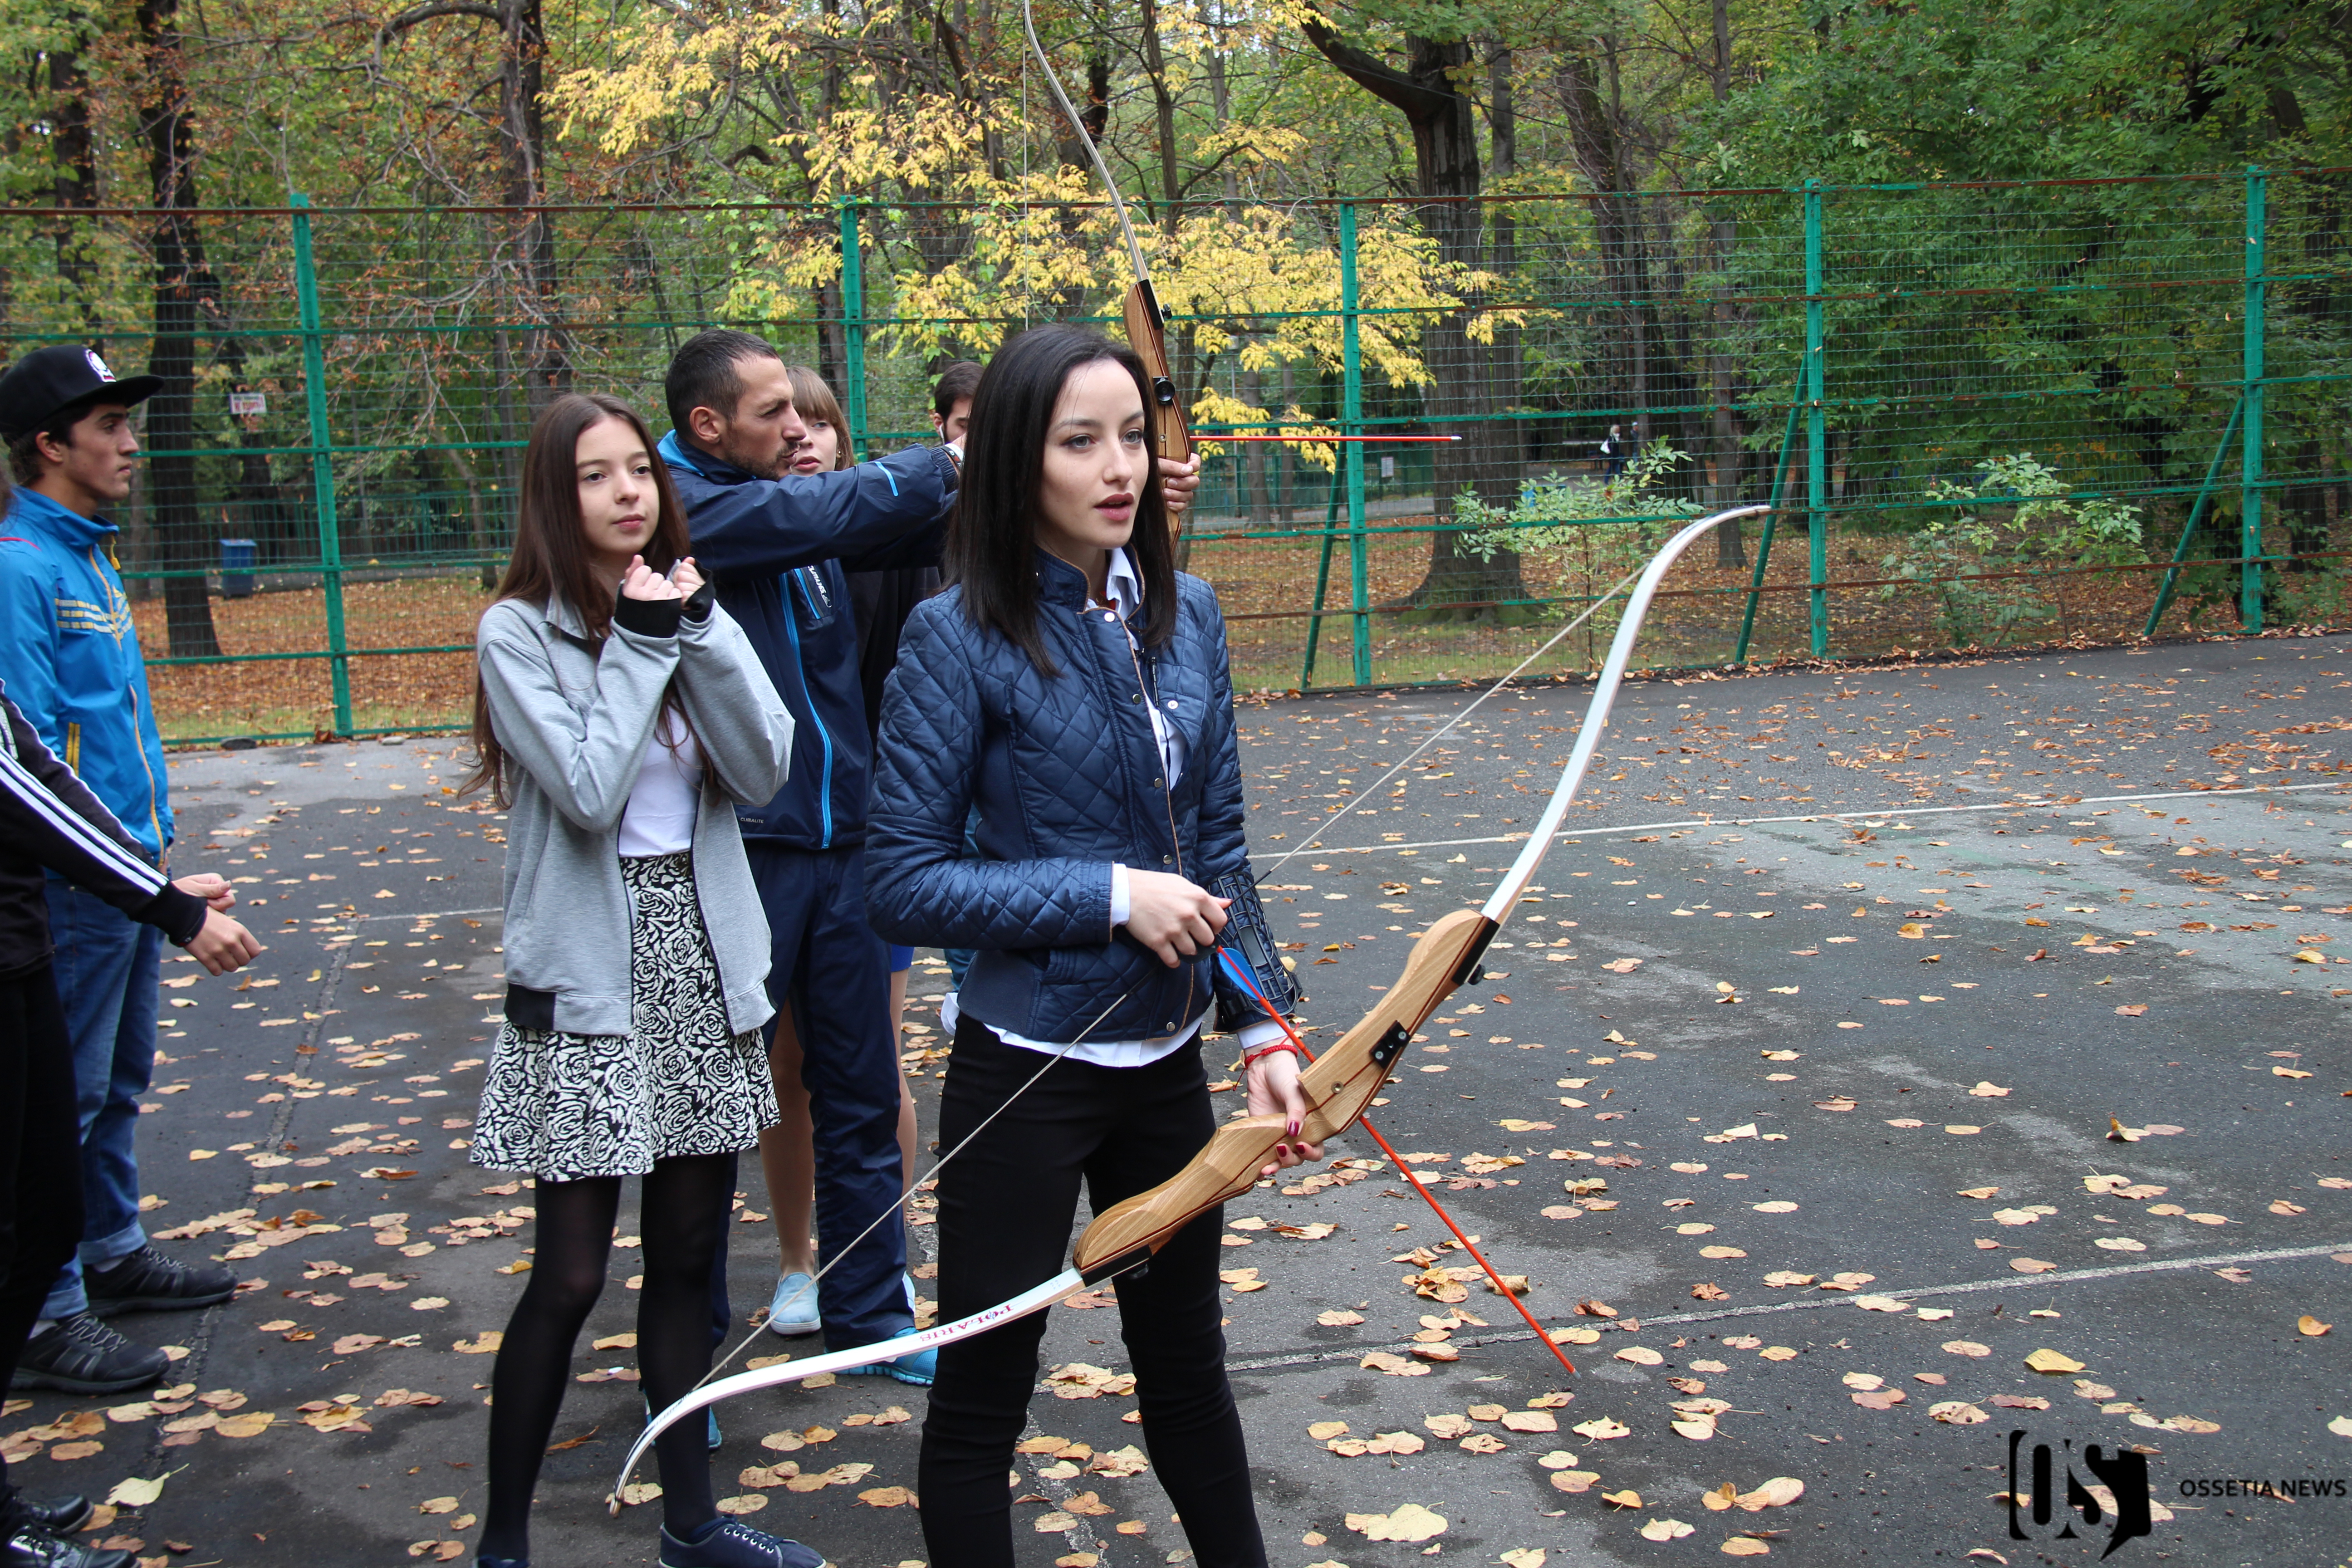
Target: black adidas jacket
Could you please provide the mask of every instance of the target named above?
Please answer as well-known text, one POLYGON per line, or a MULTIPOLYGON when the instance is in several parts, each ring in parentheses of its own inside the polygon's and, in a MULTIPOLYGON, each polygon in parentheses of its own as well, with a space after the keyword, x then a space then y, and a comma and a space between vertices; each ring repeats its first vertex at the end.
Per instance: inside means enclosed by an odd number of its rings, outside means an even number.
POLYGON ((16 706, 0 691, 0 980, 17 978, 39 968, 52 954, 44 873, 51 870, 142 922, 157 926, 175 943, 185 944, 202 930, 206 915, 205 901, 177 888, 146 857, 146 852, 66 764, 47 748, 16 706))

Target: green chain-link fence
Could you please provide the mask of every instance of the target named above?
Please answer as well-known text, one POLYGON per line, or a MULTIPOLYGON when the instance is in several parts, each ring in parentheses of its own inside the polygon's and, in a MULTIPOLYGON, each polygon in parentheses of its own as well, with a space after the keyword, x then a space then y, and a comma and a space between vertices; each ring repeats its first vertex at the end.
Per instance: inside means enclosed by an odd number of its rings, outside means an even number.
MULTIPOLYGON (((1373 200, 1162 215, 1158 261, 1181 376, 1211 429, 1456 437, 1449 442, 1228 446, 1210 458, 1184 549, 1226 605, 1238 686, 1279 689, 1470 679, 1501 672, 1643 557, 1675 517, 1748 500, 1776 508, 1683 569, 1654 619, 1649 662, 1677 666, 2242 628, 2342 618, 2352 458, 2352 170, 2028 184, 1510 196, 1472 205, 1373 200)), ((837 384, 860 452, 929 438, 928 382, 939 364, 1034 320, 1108 314, 1119 256, 1100 210, 796 206, 312 209, 298 196, 279 210, 12 209, 0 214, 0 353, 74 340, 168 381, 144 416, 148 458, 124 516, 123 555, 167 736, 182 740, 405 731, 464 721, 472 628, 509 533, 522 444, 536 407, 563 388, 614 392, 659 416, 667 354, 704 325, 746 326, 837 384), (1022 236, 1087 261, 1084 281, 1026 279, 1022 236)), ((1536 674, 1589 668, 1610 630, 1604 613, 1536 674)))

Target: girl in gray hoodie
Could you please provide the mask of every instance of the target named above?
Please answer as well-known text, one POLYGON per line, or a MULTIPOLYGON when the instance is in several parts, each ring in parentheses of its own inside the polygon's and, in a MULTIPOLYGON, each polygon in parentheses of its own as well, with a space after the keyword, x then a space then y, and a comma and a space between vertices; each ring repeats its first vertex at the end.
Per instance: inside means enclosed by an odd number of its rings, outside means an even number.
MULTIPOLYGON (((530 1498, 567 1384, 575 1338, 603 1288, 623 1177, 641 1176, 645 1266, 637 1342, 643 1392, 656 1408, 687 1393, 709 1369, 709 1280, 729 1214, 736 1157, 778 1116, 762 1047, 770 942, 732 806, 767 802, 784 783, 793 723, 746 639, 688 557, 685 519, 644 422, 617 399, 566 395, 541 416, 527 448, 514 556, 478 632, 477 776, 509 811, 503 938, 509 989, 473 1134, 474 1162, 536 1176, 536 1254, 528 1284, 508 1323, 494 1371, 482 1568, 526 1565, 530 1498)), ((818 1568, 820 1554, 716 1513, 703 1434, 688 1426, 660 1440, 664 1568, 818 1568)))

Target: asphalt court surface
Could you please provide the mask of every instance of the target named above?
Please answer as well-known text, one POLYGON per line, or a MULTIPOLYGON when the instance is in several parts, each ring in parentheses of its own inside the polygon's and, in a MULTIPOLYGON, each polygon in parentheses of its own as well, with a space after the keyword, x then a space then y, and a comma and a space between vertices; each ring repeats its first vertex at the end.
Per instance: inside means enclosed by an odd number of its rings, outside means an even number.
MULTIPOLYGON (((1747 1539, 1787 1562, 2095 1561, 2109 1524, 2008 1524, 2010 1434, 2093 1482, 2084 1448, 2140 1448, 2162 1517, 2116 1555, 2200 1563, 2336 1563, 2352 1538, 2352 1497, 2184 1496, 2219 1478, 2330 1483, 2352 1474, 2347 1368, 2352 1219, 2344 1037, 2352 986, 2352 817, 2341 783, 2352 668, 2347 639, 2283 639, 1627 686, 1581 805, 1473 986, 1450 999, 1374 1117, 1562 1340, 1573 1377, 1477 1282, 1444 1302, 1403 1283, 1467 1261, 1368 1139, 1332 1152, 1381 1166, 1308 1193, 1265 1189, 1226 1207, 1232 1350, 1272 1562, 1291 1568, 1543 1550, 1558 1564, 1675 1563, 1747 1539), (1806 1489, 1786 1506, 1709 1509, 1705 1493, 1788 1477, 1806 1489), (1447 1521, 1422 1542, 1374 1541, 1360 1528, 1414 1504, 1447 1521), (2024 1359, 2046 1349, 2080 1368, 2039 1373, 2024 1359)), ((169 1473, 160 1501, 106 1528, 181 1564, 435 1561, 477 1534, 488 1354, 530 1247, 529 1193, 468 1166, 460 1149, 499 987, 498 821, 445 795, 463 769, 443 741, 175 757, 183 868, 231 874, 271 946, 243 992, 167 963, 170 1033, 141 1144, 156 1229, 255 1210, 167 1247, 226 1256, 262 1285, 210 1313, 122 1319, 133 1337, 187 1346, 181 1378, 237 1407, 142 1411, 42 1394, 5 1428, 54 1430, 62 1411, 117 1408, 95 1436, 44 1439, 20 1468, 37 1491, 169 1473)), ((1551 788, 1590 692, 1566 686, 1501 694, 1391 781, 1374 781, 1475 693, 1320 696, 1241 710, 1252 837, 1275 930, 1300 966, 1318 1037, 1351 1024, 1429 920, 1485 897, 1551 788), (1318 844, 1281 860, 1349 799, 1361 803, 1318 844)), ((720 1494, 765 1499, 751 1518, 862 1568, 923 1560, 918 1518, 879 1489, 913 1486, 921 1392, 876 1378, 727 1406, 720 1494), (737 1478, 784 1458, 832 1484, 800 1492, 737 1478), (760 1437, 830 1431, 785 1452, 760 1437)), ((1131 1394, 1035 1399, 1034 1430, 1068 1442, 1021 1459, 1022 1561, 1169 1563, 1186 1545, 1150 1476, 1098 1458, 1139 1442, 1131 1394)), ((534 1524, 538 1563, 650 1563, 648 1511, 608 1521, 600 1502, 637 1419, 629 1347, 583 1343, 534 1524)), ((1113 1309, 1055 1310, 1045 1361, 1123 1369, 1113 1309)), ((763 1304, 773 1238, 754 1221, 732 1230, 738 1317, 763 1304)), ((590 1337, 634 1328, 625 1245, 590 1337)), ((914 1060, 926 1137, 943 1061, 914 1060)), ((744 1208, 768 1208, 747 1162, 744 1208)))

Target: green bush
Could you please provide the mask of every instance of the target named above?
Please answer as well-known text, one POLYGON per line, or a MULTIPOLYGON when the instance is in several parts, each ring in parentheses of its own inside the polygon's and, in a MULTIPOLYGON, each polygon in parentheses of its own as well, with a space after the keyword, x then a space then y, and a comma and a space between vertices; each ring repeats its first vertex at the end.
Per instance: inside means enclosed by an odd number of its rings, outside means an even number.
POLYGON ((1905 538, 1879 563, 1885 574, 1898 580, 1877 590, 1882 601, 1922 589, 1933 598, 1942 636, 1954 647, 2000 647, 2021 632, 2055 619, 2059 613, 2032 575, 1998 575, 2133 563, 2145 559, 2139 510, 2111 499, 2075 498, 2060 474, 2028 453, 1980 461, 1979 484, 1973 488, 1938 481, 1928 489, 1932 500, 1977 503, 1969 510, 1942 515, 1905 538))

